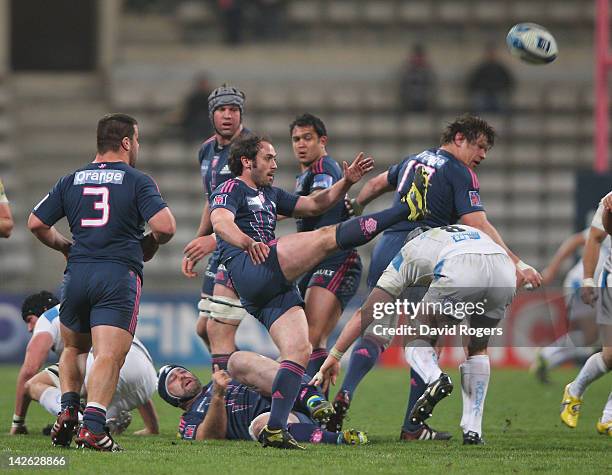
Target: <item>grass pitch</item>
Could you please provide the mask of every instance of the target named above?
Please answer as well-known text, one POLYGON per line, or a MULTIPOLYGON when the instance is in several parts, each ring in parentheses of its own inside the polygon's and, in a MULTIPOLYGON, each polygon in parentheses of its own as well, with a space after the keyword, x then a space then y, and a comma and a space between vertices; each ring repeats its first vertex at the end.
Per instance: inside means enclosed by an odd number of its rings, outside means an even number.
MULTIPOLYGON (((463 446, 460 432, 461 398, 458 373, 450 371, 456 386, 454 393, 439 404, 430 422, 433 427, 452 431, 454 438, 449 442, 397 442, 407 400, 408 374, 406 370, 389 370, 377 369, 368 376, 359 388, 346 426, 368 431, 371 441, 369 446, 358 447, 311 445, 303 452, 263 449, 257 443, 220 441, 190 443, 175 439, 180 411, 166 404, 156 396, 155 400, 160 419, 161 435, 156 437, 120 436, 117 441, 127 450, 121 453, 98 453, 52 447, 49 438, 41 434, 42 427, 53 420, 37 403, 32 403, 27 420, 30 436, 8 436, 14 401, 14 385, 19 368, 12 366, 0 366, 0 378, 4 382, 0 388, 0 459, 12 455, 67 455, 68 468, 52 469, 55 473, 67 470, 72 474, 151 474, 191 473, 256 474, 383 473, 466 473, 470 474, 491 473, 612 473, 612 438, 598 435, 594 427, 611 388, 612 377, 608 374, 592 385, 587 392, 578 428, 572 431, 561 424, 558 413, 563 387, 577 373, 577 369, 561 369, 553 375, 553 385, 542 386, 523 370, 493 370, 485 411, 484 428, 485 446, 463 446)), ((144 426, 135 411, 128 435, 144 426)), ((0 473, 26 472, 2 467, 0 473)), ((200 371, 203 382, 209 371, 200 371)), ((36 468, 28 472, 51 469, 36 468)))

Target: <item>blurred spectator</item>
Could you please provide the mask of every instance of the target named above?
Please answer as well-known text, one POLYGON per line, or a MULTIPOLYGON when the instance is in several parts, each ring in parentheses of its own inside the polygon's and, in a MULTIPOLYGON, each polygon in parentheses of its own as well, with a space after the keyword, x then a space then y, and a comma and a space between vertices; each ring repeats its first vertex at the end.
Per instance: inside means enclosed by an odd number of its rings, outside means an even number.
POLYGON ((217 5, 221 15, 221 19, 225 33, 224 42, 229 45, 237 45, 242 42, 243 24, 243 9, 242 0, 217 0, 217 5))
POLYGON ((496 49, 493 45, 489 45, 485 51, 483 60, 470 72, 468 77, 467 86, 470 102, 471 111, 476 113, 487 112, 505 112, 509 110, 511 95, 515 85, 515 80, 510 70, 498 59, 496 49))
POLYGON ((255 11, 253 38, 268 40, 278 40, 284 37, 285 33, 284 26, 285 25, 287 0, 255 0, 253 4, 255 11))
POLYGON ((0 178, 0 237, 4 238, 8 238, 12 231, 14 224, 8 200, 5 193, 2 181, 0 178))
POLYGON ((420 44, 415 44, 402 67, 400 74, 400 104, 403 111, 426 111, 431 109, 434 105, 435 85, 435 74, 431 66, 428 61, 424 47, 420 44))
POLYGON ((180 121, 184 140, 188 142, 202 141, 213 135, 214 131, 208 115, 208 97, 212 90, 209 83, 208 77, 204 74, 200 74, 195 79, 194 87, 185 100, 180 121))

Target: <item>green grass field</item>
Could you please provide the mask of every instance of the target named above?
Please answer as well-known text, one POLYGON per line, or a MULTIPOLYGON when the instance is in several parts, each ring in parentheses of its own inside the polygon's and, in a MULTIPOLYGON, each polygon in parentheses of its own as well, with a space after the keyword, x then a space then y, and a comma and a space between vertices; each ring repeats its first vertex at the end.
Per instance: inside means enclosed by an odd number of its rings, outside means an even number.
MULTIPOLYGON (((409 374, 404 370, 377 370, 368 376, 359 389, 347 426, 368 430, 372 445, 360 447, 310 446, 303 452, 263 449, 255 442, 183 442, 175 438, 180 411, 155 398, 161 424, 161 436, 145 438, 125 434, 117 439, 126 452, 112 454, 53 448, 48 437, 41 436, 41 428, 53 419, 35 403, 31 406, 27 421, 30 436, 8 436, 14 401, 14 385, 18 367, 0 365, 0 378, 4 382, 0 388, 0 455, 67 455, 69 473, 100 474, 241 473, 290 474, 345 473, 527 473, 612 473, 612 438, 598 435, 594 427, 612 386, 609 375, 594 383, 587 392, 579 427, 574 430, 566 429, 559 420, 558 411, 563 385, 577 373, 575 369, 558 370, 553 376, 554 383, 543 387, 523 371, 505 370, 493 371, 485 412, 484 431, 487 446, 463 446, 459 427, 461 399, 457 373, 450 372, 456 383, 455 392, 438 406, 430 424, 434 427, 453 431, 454 437, 450 442, 421 442, 401 443, 397 441, 405 407, 409 374)), ((136 411, 128 434, 143 427, 136 411)), ((17 469, 1 469, 2 474, 22 471, 17 469)))

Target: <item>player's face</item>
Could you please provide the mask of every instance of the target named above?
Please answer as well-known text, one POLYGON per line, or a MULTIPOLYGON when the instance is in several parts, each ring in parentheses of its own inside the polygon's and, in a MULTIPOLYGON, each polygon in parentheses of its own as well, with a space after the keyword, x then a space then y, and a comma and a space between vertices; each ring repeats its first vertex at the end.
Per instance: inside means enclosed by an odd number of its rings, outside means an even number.
POLYGON ((202 389, 202 385, 199 379, 190 372, 181 368, 176 368, 170 372, 170 374, 167 379, 166 384, 169 393, 173 396, 181 398, 191 398, 199 394, 202 389))
POLYGON ((254 161, 252 162, 251 177, 256 186, 260 187, 272 185, 277 167, 276 158, 276 152, 272 144, 268 142, 262 142, 259 150, 254 161))
POLYGON ((485 136, 481 134, 474 142, 469 142, 467 139, 463 138, 460 145, 460 156, 458 158, 466 164, 469 168, 474 169, 486 158, 486 154, 490 148, 487 140, 485 136))
POLYGON ((239 129, 241 122, 241 115, 239 107, 235 105, 225 105, 216 109, 213 114, 214 127, 218 134, 225 139, 229 139, 233 137, 239 129))
POLYGON ((28 333, 32 333, 38 319, 37 315, 31 314, 26 317, 25 321, 26 323, 28 333))
POLYGON ((302 165, 307 166, 320 158, 324 153, 324 148, 326 140, 326 137, 319 137, 318 135, 312 126, 306 126, 304 127, 296 126, 292 131, 291 137, 294 154, 297 159, 302 165))
POLYGON ((138 127, 134 124, 134 133, 133 137, 130 142, 131 146, 129 152, 129 166, 135 167, 138 155, 139 149, 139 142, 138 127))

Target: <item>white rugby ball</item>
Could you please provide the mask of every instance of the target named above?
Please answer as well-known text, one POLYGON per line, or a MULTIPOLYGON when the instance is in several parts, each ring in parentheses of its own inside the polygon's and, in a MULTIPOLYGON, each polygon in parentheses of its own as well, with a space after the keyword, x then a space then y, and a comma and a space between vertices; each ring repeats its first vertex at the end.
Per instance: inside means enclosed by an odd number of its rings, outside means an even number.
POLYGON ((519 23, 512 27, 507 35, 506 41, 511 54, 530 64, 546 64, 555 60, 558 54, 558 50, 556 41, 552 34, 543 26, 533 23, 519 23))

